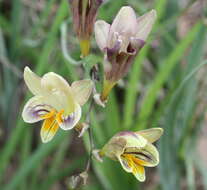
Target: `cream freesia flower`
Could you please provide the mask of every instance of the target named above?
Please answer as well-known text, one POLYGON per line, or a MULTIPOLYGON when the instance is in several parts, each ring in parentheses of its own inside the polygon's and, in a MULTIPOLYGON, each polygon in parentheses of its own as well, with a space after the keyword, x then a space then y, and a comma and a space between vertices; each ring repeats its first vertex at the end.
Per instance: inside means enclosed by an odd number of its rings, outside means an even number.
POLYGON ((153 167, 159 164, 159 154, 156 148, 152 143, 159 139, 160 137, 163 133, 163 129, 159 128, 151 128, 153 129, 141 130, 143 131, 133 132, 127 131, 121 132, 112 137, 109 141, 102 149, 99 153, 99 156, 106 156, 116 161, 119 161, 121 165, 126 172, 133 173, 133 174, 138 180, 142 182, 145 181, 145 171, 144 167, 146 166, 149 167, 153 167))
POLYGON ((103 91, 100 98, 104 102, 107 98, 110 91, 117 82, 120 79, 125 76, 129 69, 135 57, 139 52, 144 45, 147 38, 152 29, 152 27, 156 19, 156 11, 152 10, 145 14, 137 18, 136 14, 132 8, 128 6, 123 6, 120 10, 111 25, 104 21, 105 20, 100 20, 96 21, 95 26, 95 35, 96 41, 100 49, 104 52, 105 56, 104 67, 105 75, 103 87, 103 91))
POLYGON ((27 102, 23 109, 22 116, 24 121, 28 123, 34 123, 44 119, 41 130, 41 138, 43 143, 46 143, 50 141, 58 131, 59 127, 64 130, 69 130, 73 128, 77 124, 81 117, 81 106, 86 103, 92 91, 93 86, 93 82, 89 79, 77 81, 73 82, 71 87, 64 78, 57 74, 52 72, 47 73, 42 77, 38 76, 27 67, 25 67, 24 72, 24 79, 27 86, 34 96, 27 102))

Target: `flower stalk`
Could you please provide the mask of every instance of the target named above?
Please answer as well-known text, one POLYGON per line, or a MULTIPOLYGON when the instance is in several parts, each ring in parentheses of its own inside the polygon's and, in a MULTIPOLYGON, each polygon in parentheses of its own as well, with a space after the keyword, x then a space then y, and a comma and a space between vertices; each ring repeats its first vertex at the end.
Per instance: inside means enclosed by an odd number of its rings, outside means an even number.
POLYGON ((102 102, 106 102, 110 92, 113 87, 115 86, 116 82, 111 81, 107 80, 104 78, 103 84, 103 88, 100 99, 101 99, 102 102))
POLYGON ((94 147, 94 143, 92 130, 90 126, 91 126, 91 121, 90 114, 93 108, 94 102, 92 98, 89 108, 88 113, 86 117, 86 122, 87 122, 89 126, 88 131, 90 146, 89 156, 86 167, 85 171, 88 172, 90 168, 92 159, 93 151, 94 147))

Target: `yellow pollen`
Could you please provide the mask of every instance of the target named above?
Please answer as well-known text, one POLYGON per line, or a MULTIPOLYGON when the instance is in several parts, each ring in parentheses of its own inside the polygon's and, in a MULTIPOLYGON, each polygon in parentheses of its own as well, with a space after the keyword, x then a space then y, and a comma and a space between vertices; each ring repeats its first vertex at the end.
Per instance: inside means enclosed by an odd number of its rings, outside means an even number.
POLYGON ((47 119, 52 117, 56 114, 56 110, 52 109, 54 110, 52 110, 48 113, 40 117, 43 119, 47 119))
POLYGON ((134 165, 133 161, 131 157, 131 155, 127 154, 122 154, 122 156, 126 161, 128 164, 130 168, 134 168, 134 166, 132 165, 134 165))
POLYGON ((49 119, 54 118, 54 121, 55 119, 58 123, 62 123, 63 121, 62 116, 64 112, 64 110, 60 110, 58 113, 57 111, 53 109, 54 110, 52 110, 48 113, 40 117, 45 120, 51 120, 49 119))
POLYGON ((125 154, 121 155, 125 158, 130 166, 131 167, 134 169, 134 166, 139 165, 145 165, 146 162, 137 158, 133 155, 127 154, 125 154))
POLYGON ((64 110, 59 111, 56 115, 56 120, 58 123, 62 123, 63 121, 62 116, 64 112, 64 110))

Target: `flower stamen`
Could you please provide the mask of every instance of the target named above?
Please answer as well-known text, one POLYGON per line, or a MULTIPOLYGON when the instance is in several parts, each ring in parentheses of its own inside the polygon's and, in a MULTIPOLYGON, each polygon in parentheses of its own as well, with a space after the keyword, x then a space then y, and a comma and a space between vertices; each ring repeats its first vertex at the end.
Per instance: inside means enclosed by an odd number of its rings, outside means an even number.
POLYGON ((121 156, 125 158, 124 159, 128 162, 128 165, 132 168, 133 172, 136 168, 136 165, 144 165, 145 162, 144 161, 137 158, 133 155, 128 154, 124 154, 121 156))
POLYGON ((56 114, 56 120, 58 123, 62 123, 63 121, 62 114, 63 116, 64 110, 62 110, 60 111, 56 114))
POLYGON ((52 110, 48 113, 41 116, 42 119, 48 119, 52 117, 56 114, 56 110, 54 109, 52 110))
POLYGON ((55 119, 53 120, 59 123, 62 123, 63 121, 62 114, 63 116, 64 110, 61 110, 58 112, 54 109, 52 110, 48 113, 41 116, 42 119, 46 120, 50 120, 53 118, 55 119))

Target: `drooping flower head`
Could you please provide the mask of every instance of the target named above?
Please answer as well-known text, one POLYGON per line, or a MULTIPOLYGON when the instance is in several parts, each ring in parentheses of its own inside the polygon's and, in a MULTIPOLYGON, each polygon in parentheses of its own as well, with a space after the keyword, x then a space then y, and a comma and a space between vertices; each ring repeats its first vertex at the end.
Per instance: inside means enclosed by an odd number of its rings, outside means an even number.
POLYGON ((82 80, 73 82, 71 87, 64 78, 57 74, 52 72, 45 74, 42 78, 38 76, 29 69, 29 67, 25 67, 24 74, 24 79, 27 86, 34 96, 28 101, 24 107, 22 114, 23 120, 28 123, 34 123, 44 119, 41 130, 41 140, 45 143, 51 140, 56 133, 60 127, 64 130, 68 130, 73 128, 77 124, 81 117, 81 106, 86 103, 90 95, 92 90, 93 84, 91 80, 82 80))
POLYGON ((109 92, 119 79, 123 77, 128 71, 135 57, 143 46, 151 30, 156 18, 156 11, 152 10, 144 15, 137 18, 136 14, 132 8, 127 6, 121 8, 111 25, 102 20, 96 21, 95 26, 95 35, 96 41, 100 49, 104 52, 105 56, 105 60, 104 65, 105 75, 104 88, 101 99, 106 100, 109 92))
POLYGON ((81 48, 82 56, 84 56, 88 55, 90 47, 90 38, 92 34, 96 17, 97 13, 97 11, 103 0, 69 0, 69 1, 71 5, 71 9, 73 17, 73 22, 74 30, 79 39, 81 48))
POLYGON ((133 174, 140 182, 145 181, 145 171, 144 166, 151 167, 158 165, 159 161, 159 154, 156 148, 152 143, 159 139, 163 132, 164 131, 160 128, 151 128, 153 129, 141 130, 143 131, 133 132, 127 131, 121 132, 112 137, 109 141, 102 149, 99 153, 100 156, 106 156, 112 159, 112 160, 119 161, 122 167, 126 172, 133 173, 133 174))

